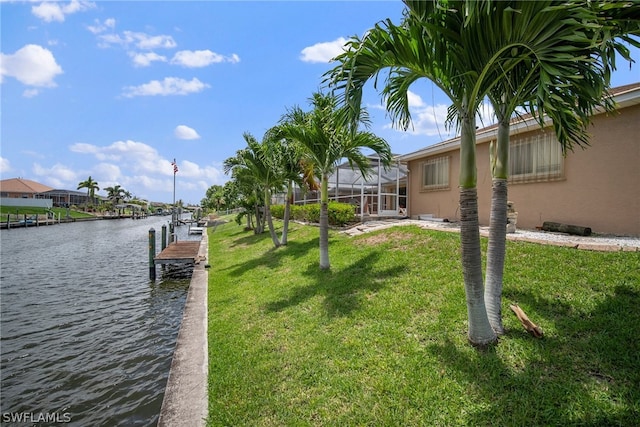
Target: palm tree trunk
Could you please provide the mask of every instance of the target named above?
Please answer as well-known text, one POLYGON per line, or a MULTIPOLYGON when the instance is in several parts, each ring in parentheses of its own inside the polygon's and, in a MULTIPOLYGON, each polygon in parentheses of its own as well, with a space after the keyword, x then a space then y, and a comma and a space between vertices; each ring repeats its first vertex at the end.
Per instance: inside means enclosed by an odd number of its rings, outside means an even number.
POLYGON ((492 162, 492 198, 490 220, 490 227, 487 257, 486 284, 484 297, 490 324, 497 334, 504 334, 504 329, 502 321, 501 309, 504 267, 506 248, 506 236, 508 187, 507 183, 509 156, 509 123, 508 118, 499 122, 498 134, 495 153, 492 162))
POLYGON ((461 247, 463 272, 469 325, 468 338, 473 345, 483 346, 495 342, 497 338, 489 322, 484 301, 484 291, 478 214, 476 157, 475 152, 475 116, 471 113, 461 118, 460 178, 461 247))
POLYGON ((274 244, 276 248, 280 246, 280 242, 274 227, 273 221, 270 208, 271 200, 270 201, 271 195, 269 189, 265 189, 264 194, 265 215, 271 237, 274 244))
POLYGON ((256 225, 254 229, 254 234, 261 234, 262 232, 262 220, 259 207, 259 203, 257 201, 254 205, 254 208, 256 220, 256 225))
POLYGON ((328 233, 329 229, 328 224, 328 176, 323 173, 321 187, 321 199, 320 216, 319 220, 320 224, 319 231, 320 235, 319 239, 320 259, 320 269, 330 269, 328 245, 328 233))
POLYGON ((460 188, 461 235, 462 262, 469 326, 468 335, 469 341, 475 345, 486 345, 496 341, 496 335, 489 322, 484 300, 484 291, 482 269, 478 215, 477 188, 460 188))
POLYGON ((288 241, 288 231, 290 215, 291 206, 290 205, 290 201, 292 193, 292 183, 290 180, 288 184, 287 195, 284 208, 283 221, 283 228, 281 240, 281 245, 286 246, 288 241))
POLYGON ((492 182, 492 199, 490 219, 490 227, 487 257, 486 284, 484 298, 490 323, 492 327, 497 334, 504 334, 501 312, 502 288, 505 255, 506 249, 507 202, 507 179, 494 178, 492 182))
POLYGON ((247 230, 249 230, 253 229, 252 219, 252 215, 251 215, 250 211, 247 211, 246 215, 247 225, 246 224, 247 230))

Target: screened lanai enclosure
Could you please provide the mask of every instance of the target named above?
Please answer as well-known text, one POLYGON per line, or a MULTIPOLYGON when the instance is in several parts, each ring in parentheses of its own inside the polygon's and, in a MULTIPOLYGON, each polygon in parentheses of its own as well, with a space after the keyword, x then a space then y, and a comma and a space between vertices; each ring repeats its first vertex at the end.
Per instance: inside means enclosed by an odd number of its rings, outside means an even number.
MULTIPOLYGON (((386 168, 381 163, 378 155, 369 155, 370 167, 369 174, 364 177, 357 168, 352 168, 348 162, 342 163, 329 178, 329 201, 335 201, 352 205, 356 215, 363 221, 380 217, 399 216, 407 216, 407 176, 408 170, 406 164, 394 160, 390 166, 386 168)), ((320 203, 320 191, 309 191, 305 193, 302 189, 295 187, 292 203, 297 204, 303 204, 320 203)), ((285 202, 280 198, 279 203, 285 202)))

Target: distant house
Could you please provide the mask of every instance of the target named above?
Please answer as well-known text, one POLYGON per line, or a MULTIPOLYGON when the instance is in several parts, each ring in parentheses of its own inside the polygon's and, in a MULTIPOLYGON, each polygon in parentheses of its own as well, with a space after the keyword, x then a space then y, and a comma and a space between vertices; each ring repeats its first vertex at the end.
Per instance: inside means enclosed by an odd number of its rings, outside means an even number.
POLYGON ((52 188, 36 182, 20 178, 15 178, 0 181, 0 205, 4 207, 21 206, 39 207, 48 209, 52 207, 52 201, 43 195, 52 188))
MULTIPOLYGON (((347 162, 340 164, 328 178, 328 196, 330 200, 353 205, 355 214, 363 220, 381 217, 406 216, 406 197, 407 171, 405 165, 397 161, 385 168, 377 154, 371 154, 367 156, 369 160, 369 174, 363 177, 359 170, 354 170, 351 164, 347 162)), ((294 187, 293 203, 297 204, 320 203, 320 190, 304 191, 298 187, 294 187)), ((286 194, 279 194, 274 197, 273 204, 284 203, 286 194)))
MULTIPOLYGON (((84 191, 79 191, 59 189, 53 189, 42 194, 42 197, 50 198, 53 202, 53 206, 66 207, 74 205, 78 206, 86 204, 88 199, 86 190, 84 191)), ((95 195, 92 204, 97 205, 103 202, 105 198, 101 196, 95 195)))
MULTIPOLYGON (((612 89, 612 96, 618 107, 617 113, 610 114, 602 112, 593 117, 590 133, 590 147, 584 149, 577 148, 563 157, 550 121, 543 130, 531 119, 516 121, 511 125, 510 170, 508 196, 518 214, 517 227, 532 229, 548 221, 591 227, 593 232, 640 236, 640 82, 612 89)), ((414 218, 428 214, 453 221, 459 220, 459 191, 458 187, 460 138, 455 138, 399 157, 400 161, 406 162, 409 170, 408 189, 408 214, 414 218)), ((492 179, 490 170, 489 144, 497 137, 497 125, 477 130, 477 154, 479 219, 481 224, 489 225, 492 179)))
POLYGON ((7 198, 40 198, 41 195, 49 191, 53 190, 53 188, 28 179, 18 178, 0 180, 0 197, 7 198))
MULTIPOLYGON (((88 199, 86 191, 79 191, 60 189, 56 189, 34 181, 21 178, 13 178, 0 181, 0 197, 4 199, 50 199, 53 206, 68 207, 74 205, 84 205, 88 199)), ((96 195, 93 202, 94 206, 101 203, 107 198, 96 195)), ((1 204, 10 205, 17 205, 25 202, 19 202, 6 200, 1 204)))

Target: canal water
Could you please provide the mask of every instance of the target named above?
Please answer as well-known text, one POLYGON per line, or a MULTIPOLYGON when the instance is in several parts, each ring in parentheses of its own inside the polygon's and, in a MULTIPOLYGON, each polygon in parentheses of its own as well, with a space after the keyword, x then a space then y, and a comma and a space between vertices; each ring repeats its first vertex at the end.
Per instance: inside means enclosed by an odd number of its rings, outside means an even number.
MULTIPOLYGON (((149 281, 148 254, 148 230, 153 227, 157 235, 156 248, 160 250, 161 228, 171 217, 151 217, 146 219, 101 220, 21 229, 2 230, 0 237, 0 352, 1 359, 0 420, 1 425, 57 425, 68 421, 70 426, 149 426, 157 423, 190 280, 188 276, 177 279, 163 275, 159 266, 156 282, 149 281)), ((198 235, 189 236, 187 226, 176 227, 179 240, 200 239, 198 235)))

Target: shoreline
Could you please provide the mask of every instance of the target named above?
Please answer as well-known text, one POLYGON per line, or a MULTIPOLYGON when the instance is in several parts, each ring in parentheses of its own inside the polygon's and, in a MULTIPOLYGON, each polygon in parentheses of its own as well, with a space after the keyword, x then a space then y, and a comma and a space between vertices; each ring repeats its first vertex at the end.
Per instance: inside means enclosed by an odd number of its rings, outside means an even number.
POLYGON ((208 344, 207 328, 208 324, 208 263, 208 236, 206 232, 202 234, 199 250, 200 262, 196 263, 194 267, 172 361, 158 422, 157 426, 176 426, 181 425, 197 427, 206 425, 208 413, 208 344))

